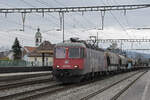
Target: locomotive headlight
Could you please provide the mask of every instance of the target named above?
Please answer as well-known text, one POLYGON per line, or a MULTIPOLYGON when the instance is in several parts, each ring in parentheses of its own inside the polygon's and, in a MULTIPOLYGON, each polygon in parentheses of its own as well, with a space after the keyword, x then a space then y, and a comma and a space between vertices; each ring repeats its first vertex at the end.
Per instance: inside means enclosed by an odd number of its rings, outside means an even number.
POLYGON ((56 67, 58 68, 61 67, 57 65, 56 67))
POLYGON ((76 65, 73 67, 77 68, 79 66, 76 65))

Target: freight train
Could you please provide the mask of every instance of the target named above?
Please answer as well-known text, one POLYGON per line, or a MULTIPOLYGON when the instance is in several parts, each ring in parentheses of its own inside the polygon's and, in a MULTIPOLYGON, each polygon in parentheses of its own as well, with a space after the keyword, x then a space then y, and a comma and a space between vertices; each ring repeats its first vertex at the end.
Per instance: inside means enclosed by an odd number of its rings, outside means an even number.
POLYGON ((135 64, 135 60, 131 59, 128 58, 128 57, 107 51, 105 51, 101 49, 94 46, 90 45, 83 41, 76 41, 72 39, 71 38, 71 42, 61 43, 56 44, 54 51, 54 59, 53 72, 53 76, 59 81, 64 82, 62 83, 75 82, 79 82, 83 80, 90 79, 96 76, 102 75, 107 73, 107 74, 125 70, 129 69, 133 69, 135 64))

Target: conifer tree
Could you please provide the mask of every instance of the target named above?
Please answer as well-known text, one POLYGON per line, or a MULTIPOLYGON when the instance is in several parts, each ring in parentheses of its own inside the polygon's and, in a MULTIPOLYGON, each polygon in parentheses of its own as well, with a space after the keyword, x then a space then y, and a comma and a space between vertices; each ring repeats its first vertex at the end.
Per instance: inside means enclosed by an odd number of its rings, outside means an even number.
POLYGON ((14 60, 18 60, 21 59, 21 47, 19 42, 16 36, 13 46, 12 44, 12 49, 14 54, 13 57, 14 55, 14 60))

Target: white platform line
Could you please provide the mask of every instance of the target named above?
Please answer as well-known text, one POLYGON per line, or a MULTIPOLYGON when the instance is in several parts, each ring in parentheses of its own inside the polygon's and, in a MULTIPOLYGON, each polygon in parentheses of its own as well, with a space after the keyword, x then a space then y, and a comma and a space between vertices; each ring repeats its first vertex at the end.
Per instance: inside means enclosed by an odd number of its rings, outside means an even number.
MULTIPOLYGON (((148 92, 148 88, 150 84, 150 81, 147 81, 145 88, 143 93, 142 98, 141 100, 147 100, 145 99, 146 97, 146 93, 148 92)), ((148 77, 148 79, 149 79, 149 78, 148 77)))

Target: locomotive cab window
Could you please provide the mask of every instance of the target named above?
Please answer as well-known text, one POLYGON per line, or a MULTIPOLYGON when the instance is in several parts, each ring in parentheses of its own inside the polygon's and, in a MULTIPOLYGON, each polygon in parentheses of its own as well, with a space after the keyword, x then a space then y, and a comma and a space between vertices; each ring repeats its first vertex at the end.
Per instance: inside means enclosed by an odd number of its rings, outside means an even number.
POLYGON ((79 58, 80 57, 79 48, 69 48, 69 53, 68 51, 69 55, 69 58, 79 58))
POLYGON ((55 56, 57 58, 65 58, 66 56, 66 52, 65 48, 56 48, 55 53, 56 51, 55 56))
POLYGON ((84 56, 84 48, 69 48, 69 50, 68 54, 69 58, 83 58, 84 56))

